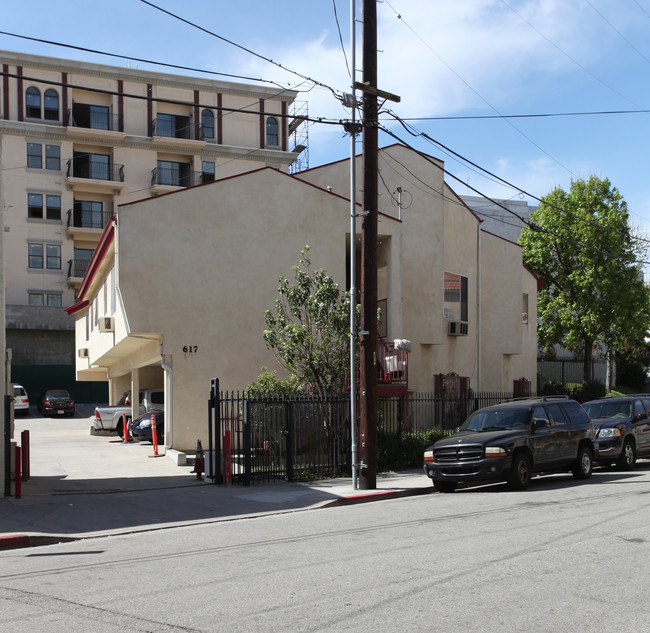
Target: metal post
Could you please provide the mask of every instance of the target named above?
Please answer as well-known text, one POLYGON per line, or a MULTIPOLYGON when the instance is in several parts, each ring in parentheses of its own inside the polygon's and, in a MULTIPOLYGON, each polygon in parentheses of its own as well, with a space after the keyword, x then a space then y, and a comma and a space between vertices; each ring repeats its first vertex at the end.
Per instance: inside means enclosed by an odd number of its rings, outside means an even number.
POLYGON ((355 359, 357 336, 356 311, 356 187, 356 96, 355 88, 356 72, 356 0, 351 0, 350 4, 351 68, 351 79, 352 93, 355 103, 351 110, 350 143, 350 344, 350 405, 351 437, 352 477, 353 489, 358 489, 358 456, 356 406, 356 363, 355 359))
POLYGON ((7 497, 11 496, 11 441, 12 437, 11 426, 11 411, 12 395, 5 395, 4 400, 4 477, 4 496, 7 497))
POLYGON ((378 126, 377 87, 377 61, 376 0, 363 0, 363 84, 371 89, 364 91, 363 164, 364 217, 362 227, 361 260, 361 313, 360 363, 360 489, 376 489, 377 449, 376 439, 377 403, 376 347, 377 337, 377 244, 378 222, 378 126))

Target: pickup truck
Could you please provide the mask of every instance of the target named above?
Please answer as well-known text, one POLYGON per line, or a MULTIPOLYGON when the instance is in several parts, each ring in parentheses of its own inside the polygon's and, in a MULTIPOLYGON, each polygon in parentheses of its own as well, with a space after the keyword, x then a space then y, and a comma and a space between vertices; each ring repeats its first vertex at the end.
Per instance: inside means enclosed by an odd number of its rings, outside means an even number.
MULTIPOLYGON (((132 409, 131 406, 131 393, 128 391, 123 393, 117 405, 96 407, 91 434, 96 434, 99 432, 107 432, 116 433, 122 438, 124 433, 123 426, 123 415, 127 414, 127 420, 130 421, 132 409)), ((154 411, 163 409, 164 401, 164 389, 160 388, 156 389, 147 389, 139 391, 139 418, 154 411)))

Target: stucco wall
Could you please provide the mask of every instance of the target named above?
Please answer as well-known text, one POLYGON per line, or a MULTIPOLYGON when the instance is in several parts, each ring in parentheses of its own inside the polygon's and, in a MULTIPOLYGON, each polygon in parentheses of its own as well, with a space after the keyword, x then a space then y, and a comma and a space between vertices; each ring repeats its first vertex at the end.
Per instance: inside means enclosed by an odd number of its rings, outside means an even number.
POLYGON ((118 214, 119 288, 123 300, 131 332, 161 332, 164 352, 173 369, 174 447, 193 448, 207 427, 206 410, 210 378, 218 377, 224 390, 240 390, 257 377, 262 366, 275 367, 275 360, 263 341, 264 311, 273 307, 280 275, 293 279, 291 267, 297 265, 301 248, 316 241, 309 253, 314 268, 325 268, 345 288, 346 202, 340 198, 294 180, 276 171, 267 169, 248 176, 227 180, 120 208, 118 214))

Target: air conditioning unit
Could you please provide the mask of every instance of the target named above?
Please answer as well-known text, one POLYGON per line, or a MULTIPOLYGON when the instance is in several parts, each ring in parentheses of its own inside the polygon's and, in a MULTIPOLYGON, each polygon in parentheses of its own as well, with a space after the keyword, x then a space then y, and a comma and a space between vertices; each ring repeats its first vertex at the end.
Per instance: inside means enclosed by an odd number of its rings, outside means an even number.
POLYGON ((99 328, 100 332, 114 332, 114 326, 113 317, 100 317, 99 322, 99 328))
POLYGON ((79 348, 78 352, 78 356, 81 358, 88 358, 89 356, 89 349, 87 348, 79 348))
POLYGON ((459 321, 448 321, 448 336, 468 336, 468 323, 459 321))

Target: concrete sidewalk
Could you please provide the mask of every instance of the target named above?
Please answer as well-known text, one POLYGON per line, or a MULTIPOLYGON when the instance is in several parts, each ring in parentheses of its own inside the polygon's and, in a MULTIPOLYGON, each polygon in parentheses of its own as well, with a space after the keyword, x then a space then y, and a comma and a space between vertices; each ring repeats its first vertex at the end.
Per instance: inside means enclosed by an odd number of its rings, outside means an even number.
POLYGON ((0 497, 0 549, 44 544, 76 539, 146 531, 184 525, 239 519, 273 513, 292 512, 334 505, 358 503, 433 492, 431 482, 420 469, 403 473, 382 473, 377 476, 377 490, 363 491, 354 489, 350 478, 298 483, 281 482, 251 486, 220 486, 196 479, 191 466, 178 466, 167 456, 154 457, 151 443, 124 444, 116 437, 89 436, 89 418, 68 421, 33 419, 17 422, 17 436, 22 428, 30 428, 31 479, 22 483, 22 498, 0 497))

